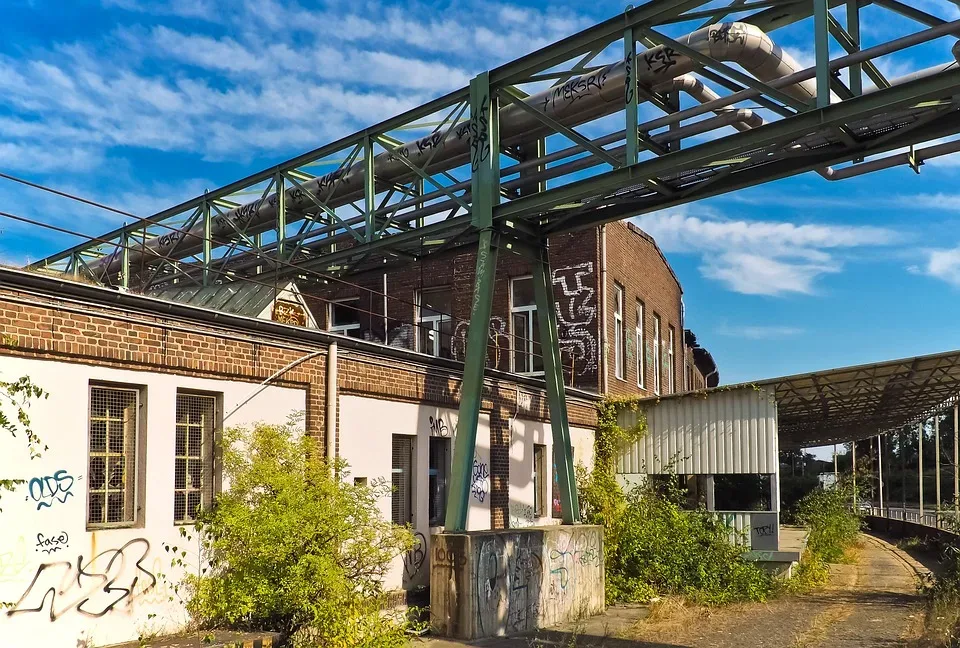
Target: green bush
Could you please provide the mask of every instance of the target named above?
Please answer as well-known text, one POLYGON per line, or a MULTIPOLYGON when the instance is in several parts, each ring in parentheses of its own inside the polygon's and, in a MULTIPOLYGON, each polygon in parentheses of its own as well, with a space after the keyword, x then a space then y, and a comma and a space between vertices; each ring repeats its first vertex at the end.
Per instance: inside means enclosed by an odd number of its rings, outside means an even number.
POLYGON ((623 407, 636 407, 629 401, 608 400, 600 406, 595 448, 594 470, 589 474, 582 470, 578 473, 582 517, 587 523, 604 525, 606 588, 608 602, 645 601, 656 595, 681 595, 694 602, 710 604, 762 600, 771 592, 772 580, 762 569, 742 558, 742 549, 730 543, 728 527, 707 511, 690 511, 683 508, 684 493, 680 488, 643 486, 624 494, 616 479, 614 465, 617 450, 621 444, 641 437, 646 430, 643 416, 633 430, 624 430, 616 424, 616 412, 623 407))
MULTIPOLYGON (((412 547, 414 538, 408 529, 392 525, 380 515, 376 500, 390 491, 388 484, 356 485, 333 475, 315 440, 292 426, 257 425, 251 430, 235 428, 223 433, 223 471, 230 488, 218 496, 212 509, 201 512, 195 529, 204 570, 186 578, 187 609, 201 628, 222 627, 245 630, 266 629, 288 633, 293 646, 372 647, 404 646, 407 624, 403 619, 382 613, 382 579, 393 558, 412 547)), ((180 547, 170 547, 175 556, 184 556, 180 547)))
POLYGON ((797 507, 796 519, 800 524, 809 528, 807 551, 814 554, 826 563, 836 563, 844 561, 848 550, 856 543, 863 524, 862 516, 854 504, 854 489, 850 482, 842 479, 839 483, 830 488, 819 488, 815 489, 802 498, 797 507))

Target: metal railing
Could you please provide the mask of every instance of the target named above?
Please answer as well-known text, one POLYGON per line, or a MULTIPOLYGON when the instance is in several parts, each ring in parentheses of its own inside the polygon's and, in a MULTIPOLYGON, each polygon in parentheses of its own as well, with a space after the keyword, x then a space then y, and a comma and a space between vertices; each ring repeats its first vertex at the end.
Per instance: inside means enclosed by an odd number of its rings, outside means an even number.
POLYGON ((920 510, 915 508, 891 507, 882 507, 871 506, 869 509, 869 515, 876 517, 884 517, 895 520, 900 520, 943 530, 953 530, 946 523, 943 513, 925 511, 921 514, 920 510))

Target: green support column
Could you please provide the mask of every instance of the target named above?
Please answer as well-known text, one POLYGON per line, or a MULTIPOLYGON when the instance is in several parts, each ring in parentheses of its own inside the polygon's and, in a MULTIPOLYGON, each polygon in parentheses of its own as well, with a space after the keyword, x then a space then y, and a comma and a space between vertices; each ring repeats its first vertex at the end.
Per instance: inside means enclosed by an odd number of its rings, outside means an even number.
POLYGON ((203 286, 210 285, 213 275, 211 267, 212 259, 212 252, 211 229, 212 222, 210 206, 208 201, 204 200, 201 206, 204 232, 202 258, 203 266, 203 286))
POLYGON ((471 118, 470 123, 472 215, 472 226, 480 232, 477 253, 475 284, 468 332, 457 430, 454 447, 450 492, 445 515, 445 531, 450 532, 463 532, 466 526, 478 424, 482 400, 482 390, 497 257, 497 235, 493 229, 493 209, 499 201, 499 147, 498 120, 499 104, 489 85, 489 75, 485 72, 472 79, 470 86, 471 118))
MULTIPOLYGON (((847 0, 846 11, 847 20, 846 31, 854 43, 857 51, 861 50, 860 41, 859 4, 857 0, 847 0)), ((850 66, 849 71, 849 87, 854 96, 858 96, 862 94, 862 64, 858 63, 850 66)))
POLYGON ((276 231, 277 239, 276 256, 278 260, 283 260, 284 256, 284 240, 286 237, 286 203, 284 178, 282 174, 278 172, 275 177, 275 194, 277 198, 277 220, 276 231))
POLYGON ((130 270, 130 241, 129 234, 125 228, 121 238, 121 243, 122 247, 121 251, 122 267, 121 286, 124 288, 129 288, 130 270))
POLYGON ((546 240, 541 242, 540 256, 533 268, 533 280, 538 316, 541 344, 556 466, 561 497, 562 519, 564 524, 575 524, 579 522, 579 506, 573 462, 572 450, 559 346, 556 306, 546 240))
POLYGON ((628 26, 624 33, 625 83, 626 142, 625 165, 635 164, 638 160, 639 147, 638 126, 638 102, 636 48, 636 41, 633 28, 628 26))
POLYGON ((829 37, 828 26, 828 0, 813 0, 814 8, 814 24, 817 92, 816 101, 816 108, 823 108, 830 105, 829 37))
POLYGON ((375 237, 375 213, 376 209, 375 192, 375 172, 373 142, 372 138, 368 135, 364 137, 364 149, 363 147, 365 173, 364 178, 364 206, 365 228, 365 241, 372 242, 375 237))

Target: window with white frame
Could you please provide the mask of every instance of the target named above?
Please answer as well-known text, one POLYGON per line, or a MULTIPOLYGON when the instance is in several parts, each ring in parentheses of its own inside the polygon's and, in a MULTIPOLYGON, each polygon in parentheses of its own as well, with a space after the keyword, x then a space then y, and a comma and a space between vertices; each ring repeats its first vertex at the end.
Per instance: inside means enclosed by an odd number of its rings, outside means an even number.
POLYGON ((655 394, 659 395, 661 392, 661 375, 662 371, 661 364, 661 321, 659 316, 654 312, 653 319, 654 328, 653 333, 653 374, 654 382, 653 389, 655 394))
POLYGON ((675 330, 673 326, 668 326, 667 368, 668 374, 667 378, 668 388, 668 393, 674 393, 676 389, 675 355, 674 354, 675 330))
POLYGON ((342 334, 350 337, 359 338, 361 337, 360 313, 358 309, 359 303, 359 297, 332 301, 328 305, 328 329, 330 332, 342 334))
POLYGON ((91 385, 89 390, 90 404, 88 422, 89 436, 88 440, 87 517, 88 527, 129 526, 138 521, 139 421, 141 388, 122 386, 91 385))
POLYGON ((178 393, 176 399, 174 486, 174 523, 185 523, 194 521, 199 510, 212 504, 215 493, 215 437, 218 431, 219 396, 206 394, 178 393))
POLYGON ((532 278, 531 277, 511 279, 511 318, 512 370, 517 373, 528 374, 543 373, 543 362, 540 341, 539 325, 532 278))
POLYGON ((547 475, 546 452, 547 446, 540 444, 534 444, 533 461, 534 506, 534 515, 537 519, 546 515, 545 501, 546 499, 546 481, 547 475))
POLYGON ((428 471, 429 487, 429 526, 439 526, 443 524, 447 500, 447 486, 449 477, 451 448, 451 438, 430 436, 429 441, 429 467, 428 471))
POLYGON ((620 379, 623 379, 625 375, 625 341, 623 316, 624 296, 624 288, 618 284, 614 284, 614 289, 614 358, 615 376, 620 379))
POLYGON ((415 437, 408 435, 392 435, 392 521, 396 524, 413 524, 412 492, 413 488, 413 462, 415 437))
POLYGON ((452 291, 448 288, 420 291, 417 296, 418 301, 417 328, 417 351, 438 357, 451 358, 451 341, 453 332, 452 307, 452 291))
POLYGON ((645 364, 644 359, 646 345, 645 344, 644 315, 644 303, 638 299, 636 309, 635 347, 636 349, 637 383, 638 387, 645 388, 645 364))

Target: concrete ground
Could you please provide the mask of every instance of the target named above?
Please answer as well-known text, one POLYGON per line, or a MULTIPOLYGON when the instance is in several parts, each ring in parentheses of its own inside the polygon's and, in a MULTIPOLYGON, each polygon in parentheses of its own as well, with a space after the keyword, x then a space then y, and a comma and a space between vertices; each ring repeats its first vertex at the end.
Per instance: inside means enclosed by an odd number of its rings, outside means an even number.
POLYGON ((658 611, 648 619, 649 610, 644 606, 611 608, 606 614, 589 619, 576 627, 570 626, 523 637, 488 639, 470 643, 433 639, 414 644, 426 648, 453 648, 468 645, 495 648, 529 648, 537 646, 556 646, 584 648, 737 648, 787 646, 794 648, 854 648, 902 646, 921 633, 923 618, 923 603, 916 591, 917 576, 925 570, 918 562, 886 540, 865 534, 858 564, 831 566, 831 582, 823 589, 805 596, 783 598, 768 603, 737 605, 714 610, 677 606, 658 611))

